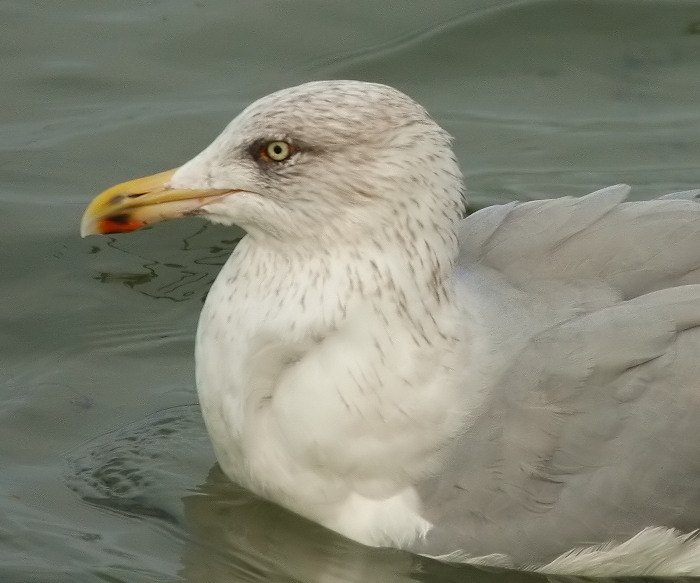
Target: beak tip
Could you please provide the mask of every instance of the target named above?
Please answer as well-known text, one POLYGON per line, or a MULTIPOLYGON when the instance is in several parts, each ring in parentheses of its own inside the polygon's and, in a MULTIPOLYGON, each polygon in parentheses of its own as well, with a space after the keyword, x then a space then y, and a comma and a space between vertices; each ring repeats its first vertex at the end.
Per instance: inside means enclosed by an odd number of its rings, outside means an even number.
POLYGON ((84 215, 81 221, 80 230, 80 234, 81 238, 85 238, 89 235, 95 234, 96 232, 94 228, 94 221, 90 218, 84 215))

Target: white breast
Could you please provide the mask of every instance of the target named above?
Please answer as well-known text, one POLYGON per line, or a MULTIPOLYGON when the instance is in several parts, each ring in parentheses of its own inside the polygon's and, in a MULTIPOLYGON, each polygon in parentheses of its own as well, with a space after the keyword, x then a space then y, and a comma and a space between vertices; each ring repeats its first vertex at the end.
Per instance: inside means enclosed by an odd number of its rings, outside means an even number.
POLYGON ((463 379, 454 378, 453 355, 460 354, 459 319, 449 301, 403 294, 401 310, 372 274, 353 271, 351 257, 323 256, 299 262, 258 247, 246 238, 223 268, 210 293, 200 319, 197 342, 197 381, 203 413, 221 466, 230 477, 254 491, 353 538, 371 544, 398 544, 425 533, 430 524, 420 517, 419 501, 411 485, 436 468, 441 450, 464 422, 458 389, 463 379), (432 315, 420 322, 422 312, 432 315))

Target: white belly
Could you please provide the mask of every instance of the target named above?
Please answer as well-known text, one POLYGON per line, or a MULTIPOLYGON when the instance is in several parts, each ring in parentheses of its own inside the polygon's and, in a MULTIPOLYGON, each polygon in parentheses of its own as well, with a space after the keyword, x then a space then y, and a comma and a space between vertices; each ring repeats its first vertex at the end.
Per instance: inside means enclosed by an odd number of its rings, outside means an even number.
POLYGON ((361 542, 378 545, 402 545, 426 533, 431 525, 420 516, 421 508, 412 484, 437 468, 440 451, 459 429, 463 420, 459 405, 458 382, 450 376, 443 357, 456 351, 433 338, 427 343, 416 342, 416 334, 396 321, 391 327, 373 317, 376 305, 356 303, 348 317, 336 326, 327 326, 322 302, 307 302, 308 309, 291 312, 284 307, 295 299, 264 298, 261 294, 238 294, 235 301, 230 301, 231 288, 226 266, 211 291, 201 317, 197 341, 197 382, 202 411, 221 467, 229 477, 261 495, 361 542), (291 316, 301 328, 313 333, 299 338, 290 327, 291 316))

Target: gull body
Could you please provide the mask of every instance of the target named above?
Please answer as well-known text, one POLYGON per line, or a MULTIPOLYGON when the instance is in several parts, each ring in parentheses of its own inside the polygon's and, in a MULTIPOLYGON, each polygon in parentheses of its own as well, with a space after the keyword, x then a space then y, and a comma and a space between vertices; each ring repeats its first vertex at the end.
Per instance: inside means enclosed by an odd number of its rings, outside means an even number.
MULTIPOLYGON (((695 190, 648 202, 624 202, 629 187, 617 185, 578 199, 566 198, 494 206, 464 218, 462 177, 448 136, 417 103, 390 87, 353 81, 309 83, 264 97, 240 114, 207 149, 177 170, 116 186, 95 199, 83 218, 83 233, 127 231, 167 218, 197 214, 216 222, 243 227, 247 233, 222 269, 209 294, 200 318, 196 346, 197 386, 205 422, 223 472, 252 491, 362 543, 451 556, 500 555, 517 565, 544 564, 573 548, 628 539, 652 527, 690 531, 700 526, 700 213, 695 190)), ((690 539, 683 539, 684 561, 674 572, 700 572, 700 553, 688 560, 690 539)))

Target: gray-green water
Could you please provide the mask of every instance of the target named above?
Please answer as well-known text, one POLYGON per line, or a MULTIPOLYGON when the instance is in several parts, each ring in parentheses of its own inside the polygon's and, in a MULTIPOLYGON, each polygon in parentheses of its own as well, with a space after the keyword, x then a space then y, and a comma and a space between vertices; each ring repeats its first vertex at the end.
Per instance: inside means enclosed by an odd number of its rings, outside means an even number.
POLYGON ((473 204, 586 192, 611 183, 630 182, 638 198, 700 186, 700 1, 520 1, 474 0, 430 2, 356 0, 344 3, 301 0, 126 0, 118 2, 5 0, 0 3, 0 517, 0 580, 13 582, 142 581, 408 581, 525 580, 538 576, 445 566, 398 552, 370 550, 347 542, 239 490, 211 468, 214 461, 197 409, 193 378, 192 342, 201 302, 219 266, 241 233, 188 219, 125 236, 80 240, 77 229, 83 208, 94 194, 116 181, 176 166, 198 152, 246 103, 273 90, 316 78, 356 78, 391 83, 420 100, 454 136, 473 204))

